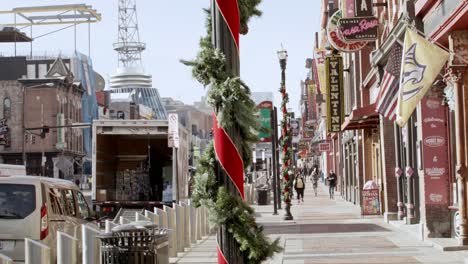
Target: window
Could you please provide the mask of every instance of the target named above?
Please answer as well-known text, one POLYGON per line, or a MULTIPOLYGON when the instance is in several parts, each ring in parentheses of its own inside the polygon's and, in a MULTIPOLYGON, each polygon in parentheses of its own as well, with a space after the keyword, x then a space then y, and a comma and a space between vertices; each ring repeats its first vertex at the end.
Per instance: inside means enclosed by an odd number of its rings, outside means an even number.
POLYGON ((36 143, 36 136, 34 135, 32 135, 31 143, 34 144, 36 143))
POLYGON ((84 219, 90 217, 90 213, 89 208, 85 199, 82 193, 80 192, 76 192, 78 205, 78 208, 80 216, 84 219))
POLYGON ((38 78, 45 78, 46 74, 47 74, 47 65, 45 64, 39 64, 38 67, 38 78))
POLYGON ((66 200, 65 202, 67 210, 67 214, 70 216, 76 216, 75 205, 75 199, 73 195, 73 191, 68 189, 66 190, 64 190, 66 200))
POLYGON ((52 212, 57 215, 66 215, 65 209, 64 206, 64 202, 62 194, 60 190, 55 188, 51 188, 49 194, 50 203, 52 208, 52 212))
POLYGON ((32 213, 36 208, 36 197, 35 186, 27 184, 0 184, 0 219, 23 219, 32 213))
POLYGON ((27 78, 30 79, 35 79, 36 77, 36 64, 28 64, 27 67, 27 78))
POLYGON ((11 101, 7 96, 4 100, 3 105, 3 116, 5 119, 9 119, 11 116, 11 101))

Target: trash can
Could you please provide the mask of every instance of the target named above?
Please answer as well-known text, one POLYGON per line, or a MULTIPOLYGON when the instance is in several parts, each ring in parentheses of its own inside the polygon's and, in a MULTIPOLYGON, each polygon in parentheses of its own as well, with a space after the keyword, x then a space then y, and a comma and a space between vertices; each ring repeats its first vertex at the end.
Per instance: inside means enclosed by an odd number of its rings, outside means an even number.
POLYGON ((168 229, 159 229, 154 223, 147 221, 140 221, 114 227, 111 232, 98 236, 101 242, 101 264, 169 264, 168 249, 168 229))
POLYGON ((264 188, 261 188, 257 189, 257 204, 260 205, 267 205, 268 203, 268 189, 264 188))

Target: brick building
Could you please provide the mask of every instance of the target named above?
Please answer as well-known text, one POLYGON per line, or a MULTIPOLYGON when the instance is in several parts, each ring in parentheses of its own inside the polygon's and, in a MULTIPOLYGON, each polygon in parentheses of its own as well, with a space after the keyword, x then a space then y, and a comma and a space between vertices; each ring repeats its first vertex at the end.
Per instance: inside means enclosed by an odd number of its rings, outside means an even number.
POLYGON ((334 24, 341 18, 355 18, 356 14, 350 14, 348 6, 356 2, 351 0, 323 0, 322 5, 320 48, 326 48, 329 57, 332 52, 343 59, 343 103, 344 117, 341 122, 341 129, 337 132, 321 131, 331 143, 331 150, 322 156, 325 171, 334 170, 338 173, 343 198, 362 207, 362 193, 365 183, 372 180, 378 188, 381 202, 380 211, 387 221, 400 221, 411 226, 418 223, 421 237, 457 237, 461 244, 468 244, 468 228, 465 224, 467 217, 466 165, 467 149, 465 145, 468 111, 464 102, 468 82, 466 66, 468 59, 468 5, 466 1, 405 0, 383 1, 360 1, 369 5, 370 15, 378 18, 377 37, 372 41, 344 40, 336 47, 337 37, 332 33, 334 24), (416 30, 437 45, 452 52, 452 56, 428 92, 418 105, 406 126, 401 128, 385 113, 378 114, 377 108, 389 95, 380 92, 386 85, 386 72, 401 68, 401 61, 397 60, 401 55, 396 55, 404 40, 404 34, 407 29, 416 30))
POLYGON ((58 177, 72 179, 74 175, 81 173, 82 159, 84 155, 83 144, 83 133, 81 129, 75 128, 52 128, 53 127, 70 125, 82 122, 82 96, 84 91, 80 83, 73 81, 73 75, 63 60, 59 58, 55 60, 28 60, 24 57, 16 57, 12 58, 1 58, 0 64, 7 65, 11 68, 9 73, 0 76, 0 101, 3 102, 2 108, 4 132, 6 131, 0 153, 3 163, 12 164, 26 164, 27 173, 31 175, 46 175, 50 177, 58 177), (47 130, 39 129, 44 126, 51 128, 47 130), (44 169, 41 161, 45 161, 44 169))

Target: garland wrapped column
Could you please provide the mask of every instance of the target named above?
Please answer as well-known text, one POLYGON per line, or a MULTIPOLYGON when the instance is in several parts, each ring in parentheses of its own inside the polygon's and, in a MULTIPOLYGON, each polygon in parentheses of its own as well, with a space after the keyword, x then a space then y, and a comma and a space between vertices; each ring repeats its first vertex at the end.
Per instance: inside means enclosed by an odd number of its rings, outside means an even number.
POLYGON ((286 91, 285 76, 286 65, 287 57, 287 51, 283 49, 278 52, 278 56, 280 61, 281 73, 281 86, 280 91, 282 98, 281 108, 283 119, 281 122, 281 131, 282 136, 281 145, 283 154, 282 163, 282 169, 281 171, 283 187, 283 199, 285 203, 285 213, 284 220, 293 220, 290 210, 291 205, 292 191, 293 175, 290 175, 291 165, 292 151, 290 146, 291 142, 291 132, 289 126, 289 115, 287 111, 287 104, 289 101, 289 97, 286 91))
MULTIPOLYGON (((239 8, 237 0, 213 0, 211 9, 213 25, 212 36, 213 46, 218 49, 224 54, 226 61, 226 71, 232 76, 239 76, 239 41, 240 19, 239 8)), ((242 140, 238 130, 234 129, 225 132, 224 128, 218 126, 218 121, 216 115, 219 109, 215 109, 214 118, 214 148, 218 162, 217 175, 218 182, 224 185, 230 194, 243 197, 244 168, 239 150, 240 146, 236 146, 235 142, 242 140)), ((231 233, 230 234, 224 224, 218 228, 217 236, 218 250, 218 264, 241 263, 248 262, 241 252, 238 244, 231 233)))
POLYGON ((193 191, 191 198, 196 206, 204 205, 210 210, 210 222, 218 227, 217 237, 218 247, 218 263, 227 264, 260 263, 270 257, 276 252, 280 252, 279 239, 272 242, 263 234, 263 228, 256 223, 254 210, 244 201, 243 186, 245 164, 251 164, 251 146, 259 140, 257 135, 261 125, 256 113, 256 105, 251 98, 250 89, 239 77, 239 28, 247 28, 247 22, 251 16, 258 16, 262 13, 256 8, 261 0, 211 0, 211 10, 205 10, 207 14, 207 36, 203 37, 200 42, 201 49, 194 61, 181 61, 186 65, 191 66, 193 76, 208 89, 207 102, 214 108, 213 119, 213 143, 208 146, 198 166, 193 191))

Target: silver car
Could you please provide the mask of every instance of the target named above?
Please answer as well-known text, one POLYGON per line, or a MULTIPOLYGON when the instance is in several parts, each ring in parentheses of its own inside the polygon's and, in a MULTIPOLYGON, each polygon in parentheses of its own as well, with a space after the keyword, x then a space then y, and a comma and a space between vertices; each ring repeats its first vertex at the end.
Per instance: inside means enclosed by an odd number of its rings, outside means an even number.
POLYGON ((24 261, 25 238, 31 238, 47 245, 52 249, 52 259, 56 259, 56 237, 57 231, 64 232, 81 240, 81 225, 92 220, 91 213, 87 204, 85 198, 76 185, 69 181, 51 178, 32 176, 0 176, 0 253, 9 257, 16 261, 24 261))

